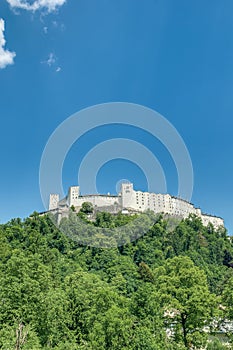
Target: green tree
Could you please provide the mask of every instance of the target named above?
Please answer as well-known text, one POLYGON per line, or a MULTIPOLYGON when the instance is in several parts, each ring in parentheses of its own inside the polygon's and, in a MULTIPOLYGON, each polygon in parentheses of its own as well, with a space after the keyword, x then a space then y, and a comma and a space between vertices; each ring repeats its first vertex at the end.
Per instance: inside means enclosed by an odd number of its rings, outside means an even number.
MULTIPOLYGON (((16 345, 26 350, 102 350, 181 350, 189 348, 196 349, 204 348, 208 334, 203 332, 203 327, 211 325, 211 318, 233 320, 233 271, 232 267, 233 241, 223 228, 217 230, 211 225, 204 227, 200 220, 194 216, 177 224, 170 218, 157 217, 150 213, 134 216, 104 214, 100 213, 97 222, 90 222, 86 213, 80 212, 78 217, 76 213, 71 212, 68 218, 62 220, 61 224, 66 230, 59 230, 48 215, 43 216, 33 213, 31 217, 24 220, 13 219, 0 227, 0 349, 4 350, 15 349, 16 345), (90 247, 93 243, 93 237, 105 245, 108 249, 90 247), (211 292, 217 293, 223 298, 221 302, 211 292), (82 243, 78 240, 79 236, 83 237, 82 243), (165 335, 170 332, 172 338, 165 335)), ((207 344, 208 349, 225 349, 216 340, 207 344)))
POLYGON ((141 282, 137 290, 131 298, 130 306, 132 314, 136 317, 136 324, 133 343, 134 345, 133 349, 143 350, 146 349, 150 350, 151 349, 158 350, 169 349, 169 343, 166 336, 164 327, 163 322, 163 317, 162 310, 159 304, 158 299, 156 286, 148 282, 141 282))
POLYGON ((164 313, 165 324, 174 334, 174 338, 177 343, 182 342, 186 348, 190 349, 194 347, 200 348, 206 344, 207 340, 207 336, 203 328, 209 324, 217 310, 217 298, 209 292, 206 276, 204 272, 194 265, 190 258, 182 256, 167 260, 164 266, 155 270, 155 278, 158 291, 158 296, 163 307, 164 313))
POLYGON ((7 350, 11 349, 18 350, 42 350, 42 348, 40 344, 39 338, 36 333, 34 327, 31 325, 25 325, 21 323, 17 324, 13 324, 12 326, 8 325, 3 325, 0 330, 0 346, 1 350, 7 350))
POLYGON ((232 277, 226 282, 222 295, 222 302, 225 306, 226 307, 225 312, 226 317, 231 320, 233 320, 233 277, 232 277))
POLYGON ((95 223, 97 227, 107 228, 111 228, 115 227, 115 225, 113 215, 110 214, 112 213, 106 212, 98 212, 96 215, 96 219, 95 223))
POLYGON ((82 203, 82 205, 80 211, 85 214, 89 214, 93 213, 94 209, 93 204, 89 202, 86 202, 82 203))
POLYGON ((217 339, 213 339, 215 340, 210 341, 207 346, 206 350, 225 350, 229 349, 229 346, 223 344, 217 339))

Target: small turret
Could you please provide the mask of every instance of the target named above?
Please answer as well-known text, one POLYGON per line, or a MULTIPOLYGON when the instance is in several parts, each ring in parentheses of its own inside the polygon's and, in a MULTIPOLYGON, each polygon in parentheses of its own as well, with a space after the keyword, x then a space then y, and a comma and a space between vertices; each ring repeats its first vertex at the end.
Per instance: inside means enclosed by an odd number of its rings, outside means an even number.
POLYGON ((50 194, 49 201, 49 210, 53 210, 58 208, 59 198, 59 194, 50 194))

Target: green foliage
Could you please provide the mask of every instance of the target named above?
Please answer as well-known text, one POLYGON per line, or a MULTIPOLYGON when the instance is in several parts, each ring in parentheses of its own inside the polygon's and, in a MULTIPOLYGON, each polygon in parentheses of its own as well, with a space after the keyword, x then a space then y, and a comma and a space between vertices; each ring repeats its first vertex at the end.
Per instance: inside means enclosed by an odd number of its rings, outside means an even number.
POLYGON ((88 202, 84 202, 82 205, 82 206, 80 210, 81 212, 85 214, 89 214, 93 213, 94 209, 92 203, 88 202))
POLYGON ((29 325, 25 326, 20 324, 14 324, 13 326, 5 325, 1 328, 0 333, 0 348, 3 350, 16 349, 16 350, 20 349, 27 350, 38 350, 42 349, 39 340, 39 338, 36 333, 33 326, 29 325))
POLYGON ((75 212, 75 208, 73 204, 70 208, 73 212, 75 212))
POLYGON ((207 350, 225 350, 229 349, 229 346, 223 344, 217 339, 216 339, 212 340, 212 341, 208 343, 207 348, 207 350))
POLYGON ((215 295, 211 294, 209 291, 206 277, 204 272, 194 265, 191 259, 187 257, 175 257, 172 259, 168 259, 164 266, 155 270, 155 278, 158 291, 158 296, 163 306, 165 322, 170 327, 175 324, 174 331, 174 337, 178 343, 180 338, 186 348, 190 348, 195 347, 199 348, 207 344, 207 335, 203 330, 204 326, 209 324, 215 315, 215 310, 217 310, 218 301, 215 295))
MULTIPOLYGON (((178 223, 172 218, 155 217, 151 214, 135 216, 129 216, 121 214, 97 213, 95 222, 88 221, 88 215, 94 211, 88 203, 84 203, 80 213, 71 212, 70 217, 63 220, 61 224, 67 235, 65 235, 56 228, 48 216, 40 216, 35 212, 26 220, 14 219, 0 227, 0 349, 15 350, 17 345, 21 350, 82 350, 166 350, 199 349, 207 344, 208 333, 203 331, 204 327, 211 325, 213 320, 229 319, 233 321, 233 270, 230 266, 233 259, 233 249, 232 242, 224 229, 214 230, 212 226, 204 227, 199 219, 193 216, 178 223), (93 233, 102 239, 103 245, 109 248, 92 248, 87 245, 93 233), (75 239, 75 234, 84 236, 84 245, 75 239), (129 235, 135 234, 134 241, 130 243, 129 235), (125 243, 118 247, 118 241, 125 243)), ((225 349, 218 341, 214 340, 207 345, 207 349, 225 349)))

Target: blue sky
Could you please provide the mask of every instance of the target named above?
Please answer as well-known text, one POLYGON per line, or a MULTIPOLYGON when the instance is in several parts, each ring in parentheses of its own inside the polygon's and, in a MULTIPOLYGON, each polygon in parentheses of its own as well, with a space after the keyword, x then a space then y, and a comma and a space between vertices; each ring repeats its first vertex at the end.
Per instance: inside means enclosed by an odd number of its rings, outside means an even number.
MULTIPOLYGON (((2 21, 0 25, 0 110, 1 123, 0 154, 1 165, 0 178, 0 221, 4 222, 13 217, 25 217, 35 210, 43 211, 39 187, 39 169, 41 154, 50 135, 60 123, 77 111, 96 104, 115 101, 137 103, 158 111, 172 123, 182 136, 190 152, 194 170, 194 189, 192 202, 206 212, 224 217, 229 234, 233 234, 233 163, 232 159, 233 143, 232 133, 233 129, 233 2, 229 0, 218 1, 156 0, 95 0, 46 0, 44 8, 41 0, 27 2, 27 6, 18 0, 0 0, 0 18, 4 20, 5 32, 2 21)), ((170 193, 175 194, 177 190, 176 172, 169 155, 157 141, 144 131, 125 127, 106 126, 89 132, 80 139, 80 147, 72 146, 64 165, 63 178, 65 188, 76 183, 78 165, 85 153, 95 145, 111 137, 130 137, 151 149, 163 165, 170 193)), ((102 167, 97 177, 97 187, 100 192, 114 192, 116 183, 119 179, 128 178, 135 183, 136 188, 146 190, 145 176, 134 164, 121 160, 114 160, 102 167)))

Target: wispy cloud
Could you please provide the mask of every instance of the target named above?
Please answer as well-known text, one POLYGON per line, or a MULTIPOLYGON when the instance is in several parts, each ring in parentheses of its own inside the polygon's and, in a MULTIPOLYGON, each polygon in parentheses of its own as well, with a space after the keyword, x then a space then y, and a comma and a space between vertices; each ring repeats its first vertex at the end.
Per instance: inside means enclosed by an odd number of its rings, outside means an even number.
POLYGON ((59 29, 63 32, 65 30, 65 26, 64 23, 59 23, 59 22, 55 20, 51 22, 53 23, 52 24, 54 28, 58 28, 59 29))
POLYGON ((43 30, 44 34, 48 34, 49 31, 50 33, 53 29, 57 29, 61 31, 62 32, 66 31, 65 30, 65 26, 64 23, 61 23, 57 21, 52 21, 50 24, 48 21, 46 25, 42 20, 43 25, 44 23, 43 30))
POLYGON ((45 63, 50 67, 55 64, 57 59, 55 55, 53 54, 55 53, 50 53, 47 59, 48 60, 46 60, 41 63, 45 63))
POLYGON ((50 67, 55 67, 55 72, 57 72, 57 73, 61 71, 61 67, 57 65, 57 58, 54 53, 51 52, 48 56, 48 58, 40 63, 45 64, 49 66, 50 67))
POLYGON ((14 63, 14 58, 16 55, 16 53, 5 49, 6 40, 5 39, 4 35, 5 27, 5 23, 3 19, 0 19, 0 69, 2 69, 6 67, 8 65, 10 65, 14 63))
POLYGON ((65 0, 35 0, 34 2, 27 0, 6 0, 13 9, 22 9, 35 12, 35 11, 44 9, 48 11, 48 12, 52 12, 56 10, 57 10, 57 8, 63 5, 67 1, 65 0))

